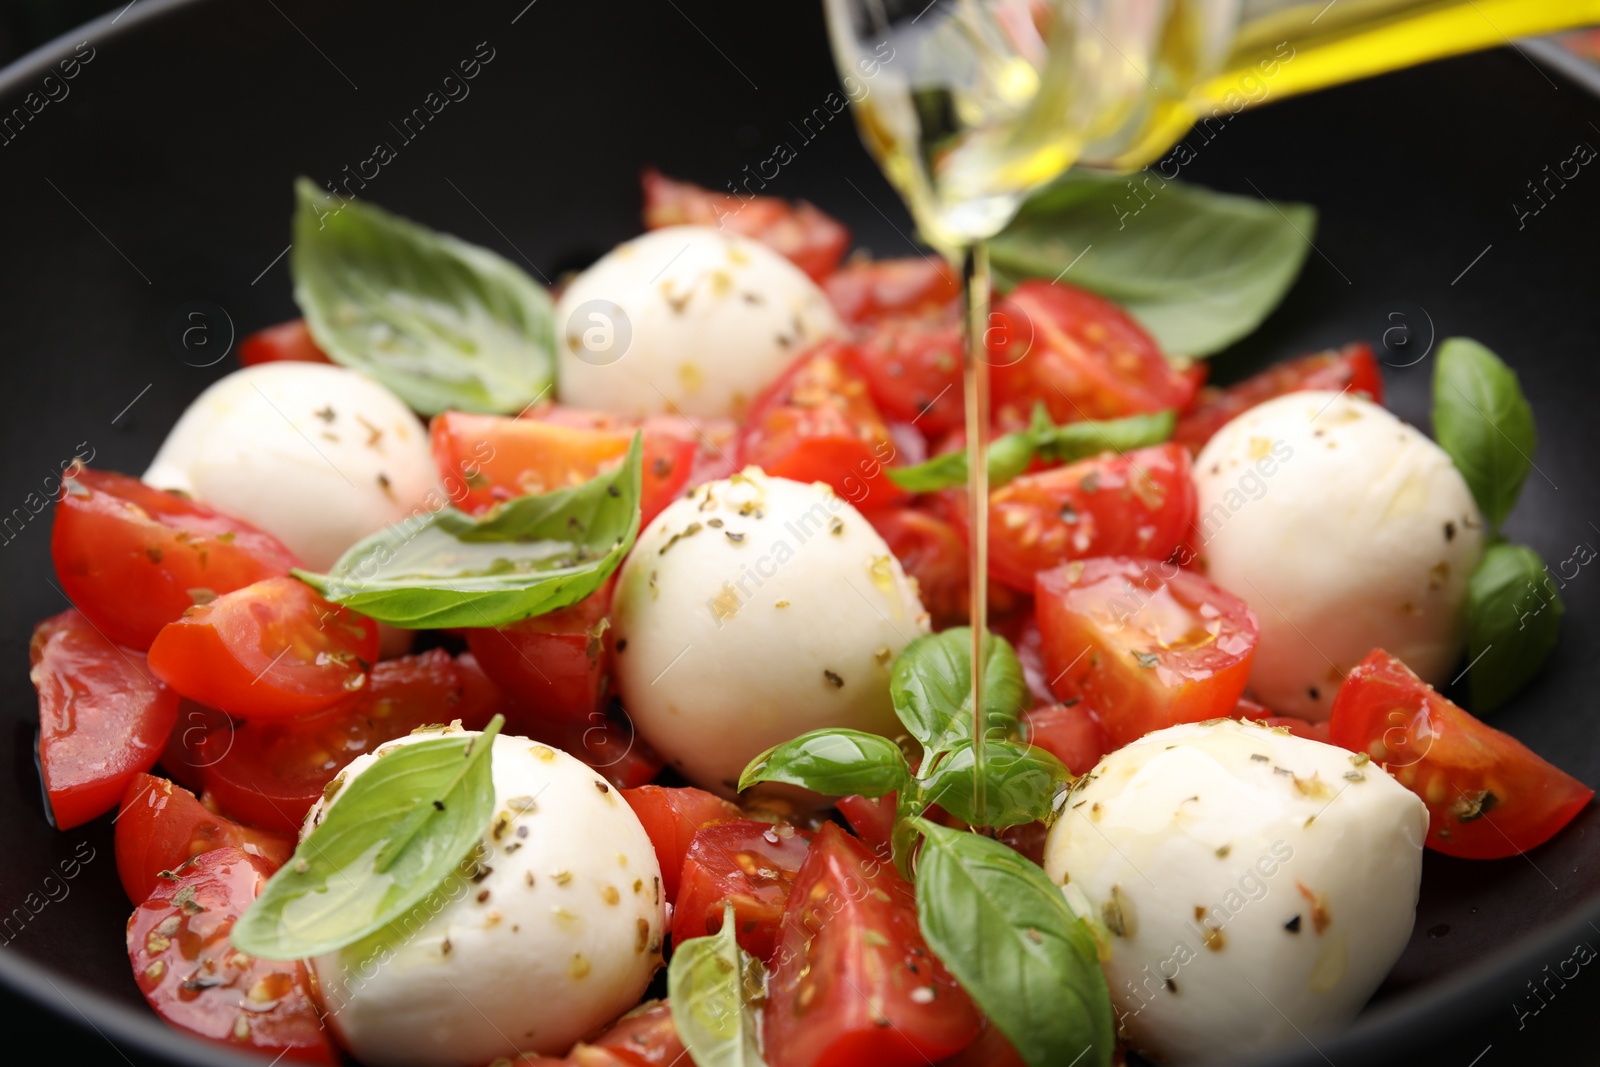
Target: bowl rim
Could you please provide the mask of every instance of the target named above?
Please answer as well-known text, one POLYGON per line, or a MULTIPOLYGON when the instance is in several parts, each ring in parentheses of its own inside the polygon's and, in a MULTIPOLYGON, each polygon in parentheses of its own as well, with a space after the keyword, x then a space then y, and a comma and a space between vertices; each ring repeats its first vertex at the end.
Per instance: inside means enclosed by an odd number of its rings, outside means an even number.
MULTIPOLYGON (((1459 1025, 1466 1012, 1475 1013, 1520 987, 1522 977, 1537 975, 1543 965, 1564 955, 1573 942, 1585 940, 1600 929, 1600 897, 1579 902, 1574 915, 1538 929, 1491 952, 1454 975, 1396 995, 1362 1011, 1353 1021, 1333 1032, 1305 1036, 1308 1049, 1298 1055, 1292 1042, 1243 1061, 1242 1067, 1280 1067, 1303 1060, 1320 1063, 1332 1055, 1368 1056, 1381 1050, 1386 1056, 1425 1045, 1430 1036, 1459 1025)), ((267 1059, 169 1028, 153 1011, 117 1002, 45 964, 16 953, 0 952, 0 989, 38 1005, 70 1022, 80 1021, 116 1048, 115 1036, 144 1053, 187 1067, 254 1067, 267 1059)), ((37 47, 0 68, 0 99, 28 89, 86 39, 98 43, 209 0, 133 0, 118 11, 105 13, 37 47)), ((1527 40, 1515 45, 1590 93, 1600 97, 1600 71, 1549 40, 1527 40)))

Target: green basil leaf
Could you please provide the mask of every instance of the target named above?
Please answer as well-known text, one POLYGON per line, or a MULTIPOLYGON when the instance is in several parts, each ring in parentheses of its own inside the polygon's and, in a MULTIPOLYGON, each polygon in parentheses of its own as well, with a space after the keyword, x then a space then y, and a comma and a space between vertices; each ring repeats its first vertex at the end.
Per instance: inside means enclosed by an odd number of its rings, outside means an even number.
POLYGON ((917 862, 916 895, 920 927, 929 945, 989 1018, 1003 1032, 1030 1067, 1059 1067, 1066 1064, 1102 1067, 1110 1064, 1115 1040, 1112 1005, 1092 933, 1067 905, 1060 889, 1036 865, 1003 844, 975 834, 953 830, 920 819, 915 822, 926 838, 917 862))
POLYGON ((323 575, 297 570, 293 573, 328 599, 382 622, 410 629, 500 626, 575 604, 599 588, 631 549, 640 527, 641 439, 636 433, 623 465, 580 486, 512 499, 476 518, 449 507, 392 525, 355 544, 323 575))
POLYGON ((1122 453, 1163 443, 1171 439, 1176 423, 1176 413, 1170 409, 1160 412, 1130 416, 1118 419, 1069 423, 1049 428, 1038 435, 1037 448, 1041 458, 1053 463, 1068 463, 1107 452, 1122 453))
POLYGON ((875 798, 900 789, 908 782, 908 769, 903 753, 893 741, 879 735, 845 729, 822 729, 811 731, 770 749, 753 759, 742 773, 738 785, 740 792, 759 782, 777 782, 795 785, 828 795, 839 796, 856 794, 875 798))
POLYGON ((1007 286, 1025 279, 1060 279, 1113 300, 1130 312, 1170 356, 1205 356, 1249 334, 1277 306, 1301 269, 1316 227, 1316 212, 1310 205, 1273 202, 1219 193, 1150 173, 1147 200, 1130 191, 1126 177, 1073 172, 1028 200, 1009 227, 989 243, 995 277, 1007 286))
POLYGON ((517 413, 548 391, 554 371, 553 309, 547 291, 512 263, 487 250, 434 231, 362 202, 337 200, 303 178, 296 183, 297 205, 290 262, 295 298, 319 347, 335 362, 361 371, 382 383, 418 411, 431 416, 447 409, 500 413, 517 413))
POLYGON ((965 484, 968 476, 967 454, 964 450, 936 456, 922 463, 908 466, 887 468, 886 472, 891 481, 902 488, 914 493, 932 493, 946 488, 965 484))
POLYGON ((1485 346, 1466 338, 1448 338, 1439 347, 1434 379, 1433 422, 1437 442, 1449 455, 1470 488, 1491 529, 1496 530, 1513 508, 1532 461, 1536 438, 1532 411, 1512 370, 1485 346))
POLYGON ((1052 813, 1052 803, 1061 785, 1071 779, 1071 773, 1057 758, 1041 749, 1006 739, 985 740, 984 806, 978 809, 974 753, 971 741, 955 747, 923 783, 927 802, 938 805, 970 825, 1000 829, 1047 819, 1052 813))
MULTIPOLYGON (((891 671, 891 694, 898 716, 931 757, 972 737, 974 718, 971 663, 972 635, 969 627, 957 627, 915 639, 897 656, 891 671)), ((984 720, 986 732, 1003 737, 1011 732, 1025 703, 1026 685, 1019 660, 1009 643, 991 632, 985 636, 985 665, 984 720)))
POLYGON ((732 904, 728 904, 719 933, 690 939, 675 947, 668 969, 668 1001, 674 1026, 696 1067, 765 1067, 758 1038, 764 974, 761 963, 739 948, 735 936, 736 924, 732 904))
POLYGON ((292 859, 275 873, 230 931, 233 947, 246 954, 274 960, 304 959, 351 945, 400 918, 453 876, 490 826, 495 796, 491 772, 491 749, 504 719, 497 714, 481 734, 445 736, 395 747, 346 784, 329 805, 322 820, 298 846, 292 859))
POLYGON ((1538 553, 1528 546, 1501 543, 1490 546, 1470 578, 1468 593, 1468 627, 1469 683, 1473 712, 1481 717, 1496 710, 1538 674, 1557 643, 1564 607, 1554 583, 1538 553))

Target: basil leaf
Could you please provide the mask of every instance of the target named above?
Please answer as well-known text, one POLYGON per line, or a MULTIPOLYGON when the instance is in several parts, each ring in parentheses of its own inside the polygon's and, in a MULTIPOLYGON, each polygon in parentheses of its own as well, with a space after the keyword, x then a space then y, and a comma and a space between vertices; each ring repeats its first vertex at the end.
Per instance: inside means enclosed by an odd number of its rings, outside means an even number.
POLYGON ((355 544, 324 576, 298 570, 292 572, 328 599, 390 625, 415 629, 499 626, 569 606, 598 589, 631 549, 640 526, 641 440, 637 433, 621 466, 576 487, 509 500, 477 519, 450 507, 394 524, 355 544))
POLYGON ((1557 642, 1565 607, 1538 553, 1528 546, 1501 543, 1490 546, 1470 578, 1468 590, 1468 629, 1469 681, 1473 712, 1481 717, 1493 712, 1537 675, 1557 642))
MULTIPOLYGON (((971 662, 972 636, 969 627, 957 627, 915 639, 896 658, 891 673, 891 694, 898 717, 932 757, 972 737, 974 717, 971 662)), ((991 632, 985 636, 985 666, 984 719, 986 731, 1005 737, 1015 725, 1025 700, 1026 686, 1020 662, 1010 644, 991 632)))
POLYGON ((668 969, 668 1002, 674 1026, 696 1067, 765 1067, 758 1042, 759 1005, 763 997, 764 972, 760 962, 739 948, 735 936, 736 924, 732 904, 725 906, 724 919, 719 933, 690 939, 675 947, 668 969))
POLYGON ((973 747, 969 741, 955 747, 924 782, 926 802, 939 805, 969 825, 999 829, 1044 820, 1052 814, 1052 802, 1061 784, 1071 779, 1071 773, 1057 758, 1041 749, 1006 739, 985 740, 985 807, 980 811, 976 806, 976 781, 973 747))
MULTIPOLYGON (((1108 451, 1125 452, 1170 440, 1177 418, 1172 410, 1111 420, 1076 422, 1054 427, 1046 419, 1029 430, 1007 434, 991 442, 988 460, 990 488, 999 488, 1023 473, 1036 454, 1053 463, 1067 463, 1108 451)), ((965 484, 968 476, 968 453, 964 451, 943 454, 917 465, 887 469, 888 475, 897 485, 914 493, 929 493, 965 484)))
POLYGON ((296 184, 297 204, 291 265, 295 298, 319 347, 335 362, 361 371, 382 383, 419 412, 430 415, 449 409, 515 414, 548 391, 554 371, 553 311, 548 293, 512 263, 487 250, 434 231, 362 202, 337 200, 303 177, 296 184))
POLYGON ((277 960, 304 959, 351 945, 400 918, 453 876, 491 824, 495 795, 491 773, 491 749, 504 717, 497 715, 481 734, 440 737, 395 747, 346 784, 326 810, 323 819, 297 847, 292 859, 277 871, 232 928, 232 946, 248 955, 277 960))
POLYGON ((1276 307, 1301 269, 1316 227, 1316 211, 1310 205, 1273 202, 1219 193, 1150 173, 1151 194, 1144 200, 1131 192, 1125 177, 1072 172, 1027 201, 1007 229, 989 242, 995 277, 1008 286, 1026 278, 1058 279, 1105 296, 1126 308, 1170 355, 1203 356, 1216 352, 1250 333, 1276 307))
POLYGON ((1031 1067, 1058 1067, 1065 1064, 1100 1067, 1110 1064, 1115 1040, 1111 1001, 1092 933, 1067 905, 1059 888, 1035 865, 1000 842, 917 819, 926 840, 917 864, 916 895, 920 928, 930 947, 1031 1067))
POLYGON ((1433 422, 1437 443, 1447 452, 1467 483, 1492 529, 1496 530, 1513 508, 1529 469, 1536 442, 1533 414, 1513 371, 1488 348, 1468 338, 1448 338, 1439 347, 1434 379, 1433 422))
POLYGON ((768 750, 752 760, 741 775, 738 785, 740 792, 759 782, 777 782, 795 785, 829 795, 839 796, 855 794, 875 798, 902 788, 908 781, 908 770, 904 755, 894 742, 879 735, 844 729, 822 729, 811 731, 768 750))

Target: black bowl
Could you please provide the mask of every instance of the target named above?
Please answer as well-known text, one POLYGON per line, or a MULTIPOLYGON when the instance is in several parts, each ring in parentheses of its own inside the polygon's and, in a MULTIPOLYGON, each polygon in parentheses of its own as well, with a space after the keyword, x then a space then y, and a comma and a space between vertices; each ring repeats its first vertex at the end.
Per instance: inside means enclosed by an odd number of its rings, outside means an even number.
MULTIPOLYGON (((230 367, 236 335, 295 315, 284 258, 294 175, 344 182, 385 141, 396 156, 356 191, 380 204, 497 249, 553 278, 639 230, 636 173, 647 163, 716 188, 745 180, 782 140, 796 150, 766 191, 809 198, 852 224, 860 242, 882 256, 910 254, 908 218, 863 152, 846 117, 799 128, 835 87, 817 6, 683 0, 622 5, 523 0, 478 4, 138 1, 19 61, 0 75, 0 195, 9 206, 0 269, 4 393, 17 405, 0 423, 7 473, 0 509, 0 569, 9 595, 0 619, 0 677, 12 798, 0 810, 7 856, 0 868, 0 976, 10 1017, 92 1059, 173 1063, 233 1062, 225 1053, 170 1032, 141 1004, 121 944, 128 909, 115 874, 109 818, 64 834, 46 825, 34 759, 35 713, 25 649, 33 623, 66 607, 50 572, 44 479, 83 446, 105 467, 140 472, 186 403, 230 367), (493 52, 466 96, 406 124, 462 59, 493 52), (72 880, 62 879, 60 862, 92 853, 72 880)), ((1185 171, 1185 177, 1232 191, 1311 201, 1323 211, 1314 251, 1288 300, 1253 336, 1216 360, 1218 377, 1236 377, 1272 360, 1360 338, 1383 354, 1393 409, 1426 425, 1432 344, 1448 334, 1478 337, 1518 367, 1543 433, 1533 473, 1507 533, 1560 562, 1578 542, 1600 543, 1600 494, 1588 450, 1600 445, 1592 248, 1600 229, 1599 175, 1582 173, 1521 222, 1513 204, 1578 142, 1600 143, 1600 106, 1575 82, 1508 47, 1269 107, 1230 123, 1185 171)), ((1553 842, 1523 857, 1475 864, 1429 855, 1414 938, 1375 1002, 1352 1026, 1289 1043, 1270 1063, 1523 1063, 1543 1055, 1588 1062, 1578 1037, 1600 977, 1571 969, 1576 944, 1600 944, 1600 823, 1592 807, 1553 842)), ((1564 639, 1543 677, 1494 721, 1589 784, 1600 782, 1600 740, 1592 697, 1600 683, 1600 575, 1585 570, 1569 584, 1564 639)))

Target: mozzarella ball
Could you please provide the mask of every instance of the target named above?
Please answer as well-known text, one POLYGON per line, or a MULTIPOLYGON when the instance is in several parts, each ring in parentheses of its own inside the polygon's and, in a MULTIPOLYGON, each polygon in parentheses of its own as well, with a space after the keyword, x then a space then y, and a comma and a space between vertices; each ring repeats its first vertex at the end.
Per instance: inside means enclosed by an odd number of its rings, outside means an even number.
POLYGON ((1217 720, 1159 730, 1107 756, 1069 793, 1046 842, 1045 869, 1078 908, 1102 927, 1102 959, 1120 1029, 1134 1049, 1163 1061, 1234 1059, 1349 1019, 1374 992, 1407 943, 1414 919, 1428 815, 1423 803, 1375 764, 1338 748, 1252 723, 1217 720))
POLYGON ((618 686, 625 706, 641 736, 695 784, 730 795, 747 763, 766 749, 814 728, 844 727, 894 736, 902 731, 891 704, 888 683, 892 661, 903 647, 929 628, 916 588, 880 536, 857 510, 822 483, 805 484, 768 475, 753 466, 729 479, 707 483, 671 504, 644 530, 621 572, 613 607, 618 686))
POLYGON ((577 277, 565 290, 557 307, 559 397, 564 403, 637 417, 669 412, 702 417, 735 417, 804 350, 844 331, 824 293, 804 272, 763 244, 710 227, 676 226, 657 230, 622 244, 577 277))
MULTIPOLYGON (((346 1049, 362 1063, 377 1067, 475 1065, 528 1050, 555 1056, 637 1003, 659 965, 664 922, 659 865, 650 840, 628 804, 592 770, 569 755, 527 738, 497 736, 491 756, 496 816, 482 841, 475 875, 457 879, 387 928, 352 946, 311 960, 330 1025, 346 1049)), ((461 731, 458 724, 401 738, 353 761, 343 773, 344 788, 391 748, 461 731)), ((324 799, 310 811, 305 833, 315 826, 330 803, 324 799)))
POLYGON ((297 362, 274 362, 241 369, 215 382, 192 403, 173 428, 142 480, 159 488, 180 490, 197 500, 275 535, 311 569, 326 570, 356 541, 415 512, 425 513, 443 504, 425 427, 395 395, 365 376, 338 366, 297 362))
POLYGON ((1484 550, 1484 522, 1468 487, 1446 453, 1424 435, 1367 400, 1323 391, 1294 392, 1248 410, 1222 428, 1203 449, 1194 466, 1199 498, 1197 542, 1209 578, 1250 603, 1262 629, 1249 684, 1254 696, 1278 714, 1325 721, 1343 675, 1374 648, 1386 648, 1432 684, 1446 682, 1463 649, 1467 583, 1484 550))

